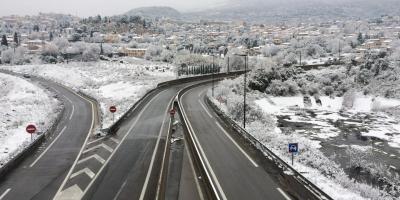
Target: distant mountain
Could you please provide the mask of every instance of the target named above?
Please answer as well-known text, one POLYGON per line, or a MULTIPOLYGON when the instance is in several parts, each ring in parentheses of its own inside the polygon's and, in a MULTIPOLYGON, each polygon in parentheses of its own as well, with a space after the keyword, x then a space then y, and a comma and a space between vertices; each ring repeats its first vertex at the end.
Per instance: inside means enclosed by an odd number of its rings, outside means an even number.
POLYGON ((132 16, 140 16, 149 18, 153 18, 164 17, 174 19, 178 19, 181 17, 181 13, 175 9, 170 7, 142 7, 140 8, 136 8, 131 10, 126 13, 125 14, 125 15, 132 16))
POLYGON ((185 18, 205 19, 214 20, 232 21, 237 20, 242 20, 250 22, 263 22, 280 21, 303 20, 322 20, 352 18, 373 18, 385 15, 399 15, 400 5, 400 0, 312 0, 229 0, 226 5, 199 12, 191 13, 185 13, 185 18))

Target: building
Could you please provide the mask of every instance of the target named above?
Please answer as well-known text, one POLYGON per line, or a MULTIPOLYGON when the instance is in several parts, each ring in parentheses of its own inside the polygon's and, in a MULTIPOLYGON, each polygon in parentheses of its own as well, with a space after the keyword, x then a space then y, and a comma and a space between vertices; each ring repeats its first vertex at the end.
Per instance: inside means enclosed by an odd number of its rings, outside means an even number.
POLYGON ((125 56, 134 57, 140 58, 144 58, 144 56, 147 50, 145 49, 128 48, 123 48, 122 52, 125 56))

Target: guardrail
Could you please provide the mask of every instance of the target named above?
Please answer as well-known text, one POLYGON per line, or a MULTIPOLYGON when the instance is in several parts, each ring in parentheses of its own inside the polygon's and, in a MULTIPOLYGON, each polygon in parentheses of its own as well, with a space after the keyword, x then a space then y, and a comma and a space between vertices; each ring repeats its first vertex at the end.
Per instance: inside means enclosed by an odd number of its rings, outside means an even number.
POLYGON ((292 175, 285 174, 287 180, 286 182, 290 185, 292 190, 301 190, 297 193, 298 199, 307 199, 330 200, 334 200, 318 187, 306 178, 269 149, 269 148, 264 145, 245 130, 234 121, 221 110, 210 100, 207 95, 206 100, 207 104, 211 106, 213 109, 224 122, 232 126, 237 132, 239 137, 243 137, 245 142, 246 141, 257 150, 261 151, 259 155, 267 154, 268 158, 275 162, 277 166, 281 168, 285 171, 289 170, 292 175), (311 193, 307 194, 301 192, 302 187, 304 187, 311 193), (292 177, 296 180, 291 180, 292 177))

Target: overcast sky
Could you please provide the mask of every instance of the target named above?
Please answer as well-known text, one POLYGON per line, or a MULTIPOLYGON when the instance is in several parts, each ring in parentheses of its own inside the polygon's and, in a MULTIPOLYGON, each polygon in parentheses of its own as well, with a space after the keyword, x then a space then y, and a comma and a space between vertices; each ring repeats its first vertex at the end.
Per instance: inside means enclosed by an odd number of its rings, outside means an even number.
POLYGON ((169 6, 177 9, 180 11, 190 11, 213 7, 217 5, 221 5, 228 0, 2 0, 0 8, 0 16, 4 16, 13 14, 24 15, 29 15, 36 14, 39 12, 50 12, 70 14, 81 16, 91 16, 99 14, 104 15, 122 14, 133 8, 145 6, 169 6))

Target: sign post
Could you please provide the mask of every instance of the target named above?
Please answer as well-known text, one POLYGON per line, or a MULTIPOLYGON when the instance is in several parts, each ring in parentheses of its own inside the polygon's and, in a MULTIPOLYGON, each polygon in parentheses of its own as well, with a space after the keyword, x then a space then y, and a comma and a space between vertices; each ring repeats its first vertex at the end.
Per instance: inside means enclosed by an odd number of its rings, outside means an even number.
POLYGON ((294 164, 294 154, 297 153, 298 153, 298 143, 289 143, 288 148, 289 146, 289 153, 293 154, 292 155, 292 167, 294 164))
POLYGON ((36 131, 37 130, 35 125, 31 124, 29 124, 26 128, 26 132, 30 134, 31 136, 31 143, 33 140, 33 135, 36 131))
POLYGON ((172 119, 173 119, 176 112, 174 108, 172 108, 169 112, 170 115, 172 119))
POLYGON ((109 110, 113 115, 113 124, 114 122, 114 114, 117 110, 116 106, 110 106, 109 110))

